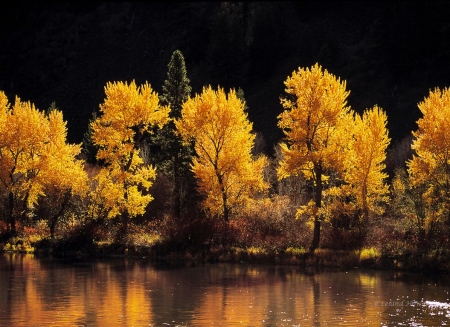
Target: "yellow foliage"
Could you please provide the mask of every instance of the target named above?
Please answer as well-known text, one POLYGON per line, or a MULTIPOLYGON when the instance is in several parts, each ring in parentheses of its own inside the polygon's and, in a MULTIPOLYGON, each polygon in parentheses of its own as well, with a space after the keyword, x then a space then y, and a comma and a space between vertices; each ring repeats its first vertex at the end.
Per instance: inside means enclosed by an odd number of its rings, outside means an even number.
POLYGON ((343 168, 344 157, 349 135, 347 131, 350 112, 350 108, 346 106, 349 93, 346 89, 346 82, 341 80, 322 68, 318 63, 310 68, 300 68, 287 78, 285 82, 287 97, 280 99, 285 110, 278 116, 278 125, 283 131, 285 135, 285 143, 280 146, 283 158, 279 163, 277 172, 279 180, 294 175, 303 174, 305 178, 314 182, 315 192, 314 199, 305 206, 300 207, 297 212, 297 218, 306 214, 309 218, 307 224, 314 229, 313 249, 319 245, 320 229, 321 220, 327 215, 326 209, 322 205, 323 187, 327 184, 330 173, 342 172, 343 168))
POLYGON ((344 163, 345 168, 344 179, 351 187, 351 192, 356 199, 357 206, 362 209, 366 219, 369 212, 382 213, 383 210, 380 204, 389 201, 388 195, 389 191, 388 186, 384 181, 389 176, 384 172, 385 166, 386 152, 390 141, 387 128, 387 117, 384 111, 376 105, 372 109, 364 111, 362 116, 356 114, 352 125, 351 132, 352 137, 350 141, 344 163))
POLYGON ((409 163, 409 171, 411 178, 414 183, 422 183, 432 179, 439 182, 447 171, 440 169, 449 164, 450 156, 450 136, 447 134, 450 127, 450 122, 448 118, 450 117, 450 89, 445 88, 442 92, 438 87, 435 91, 431 91, 428 97, 418 105, 424 117, 417 121, 418 126, 418 130, 412 133, 415 137, 412 147, 415 151, 415 155, 409 163))
POLYGON ((244 111, 244 104, 237 96, 233 89, 227 94, 219 87, 218 91, 214 91, 210 86, 203 89, 202 94, 189 98, 182 106, 182 118, 175 122, 177 130, 187 144, 194 140, 197 157, 193 160, 192 169, 199 182, 199 189, 206 197, 203 205, 213 214, 224 215, 227 220, 227 210, 243 205, 256 193, 267 189, 268 185, 263 179, 263 172, 268 160, 263 156, 253 160, 251 151, 254 144, 255 136, 252 132, 252 125, 248 120, 247 115, 244 111))
POLYGON ((310 215, 316 222, 338 215, 351 215, 357 208, 361 208, 366 219, 369 211, 380 213, 382 209, 381 203, 388 201, 388 187, 383 180, 388 176, 384 172, 387 147, 389 143, 386 113, 376 106, 364 112, 362 116, 355 114, 346 105, 346 99, 350 92, 345 90, 347 84, 317 64, 312 67, 295 71, 285 82, 288 97, 280 100, 285 110, 279 116, 278 126, 283 129, 286 141, 281 147, 283 157, 277 171, 279 179, 300 173, 313 182, 316 189, 315 200, 298 209, 297 216, 310 215), (338 187, 329 183, 330 176, 334 177, 332 181, 338 181, 338 187), (355 203, 351 203, 348 198, 355 198, 355 203))
POLYGON ((373 247, 369 248, 364 248, 361 250, 359 258, 360 258, 360 261, 371 260, 376 260, 380 258, 381 254, 379 250, 373 247))
POLYGON ((169 114, 170 108, 166 106, 160 106, 157 92, 153 91, 148 83, 138 87, 133 80, 130 84, 121 82, 107 83, 105 90, 106 98, 100 106, 101 116, 92 122, 93 133, 92 137, 93 143, 99 146, 97 159, 104 160, 105 165, 94 178, 92 189, 92 200, 90 210, 90 215, 99 215, 104 210, 110 218, 127 212, 131 217, 144 213, 148 203, 153 199, 150 194, 146 194, 151 186, 156 174, 155 168, 144 164, 140 151, 140 143, 147 134, 156 126, 161 127, 169 121, 169 114))
POLYGON ((282 151, 284 159, 280 164, 278 175, 280 179, 301 173, 305 174, 305 178, 312 178, 312 172, 315 168, 314 165, 320 164, 323 169, 331 168, 334 170, 339 169, 342 161, 343 147, 341 146, 343 134, 339 127, 344 125, 340 122, 350 110, 346 105, 346 99, 350 93, 346 89, 346 83, 325 70, 323 71, 321 66, 317 64, 310 68, 296 70, 285 82, 286 87, 285 91, 288 95, 292 95, 295 99, 289 97, 281 99, 281 103, 285 109, 278 117, 278 126, 283 129, 286 137, 286 144, 282 144, 282 151))
POLYGON ((85 191, 86 175, 83 169, 83 162, 75 159, 80 152, 80 145, 71 145, 66 143, 67 129, 61 112, 57 110, 52 111, 48 116, 38 110, 29 102, 23 102, 17 97, 14 104, 10 106, 4 93, 0 91, 0 181, 5 192, 13 195, 14 199, 26 199, 30 207, 37 202, 39 197, 56 189, 70 190, 79 193, 85 191))
POLYGON ((417 121, 418 130, 413 132, 414 138, 412 147, 415 153, 412 159, 408 163, 408 171, 413 186, 427 185, 428 189, 423 195, 425 202, 430 206, 434 203, 433 215, 436 217, 428 217, 435 221, 440 216, 444 215, 448 217, 450 213, 450 137, 448 132, 450 128, 450 89, 445 87, 442 91, 438 87, 434 91, 430 91, 429 96, 422 101, 418 106, 424 117, 417 121))

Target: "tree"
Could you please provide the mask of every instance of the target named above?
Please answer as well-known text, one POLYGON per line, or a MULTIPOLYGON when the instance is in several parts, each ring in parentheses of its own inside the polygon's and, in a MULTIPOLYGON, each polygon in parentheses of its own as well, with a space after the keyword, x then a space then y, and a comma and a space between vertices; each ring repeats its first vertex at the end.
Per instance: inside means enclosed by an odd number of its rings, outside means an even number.
MULTIPOLYGON (((121 215, 123 219, 123 237, 127 232, 128 218, 143 214, 148 203, 153 199, 148 192, 156 173, 155 168, 144 163, 141 147, 148 134, 157 126, 161 127, 168 122, 169 106, 160 106, 157 92, 153 91, 148 82, 138 87, 133 80, 130 84, 121 82, 107 83, 105 90, 106 98, 100 106, 100 115, 91 125, 93 130, 92 137, 93 143, 98 146, 97 160, 103 160, 106 165, 98 172, 96 185, 101 187, 102 198, 109 218, 121 215)), ((93 192, 98 191, 94 188, 93 192)))
POLYGON ((175 122, 177 130, 186 142, 194 141, 195 145, 196 156, 193 160, 192 169, 198 180, 200 192, 205 196, 203 205, 211 214, 224 217, 225 222, 229 220, 230 212, 247 203, 255 194, 266 190, 268 186, 263 179, 263 171, 267 161, 264 156, 254 159, 251 153, 254 144, 255 136, 252 132, 252 125, 248 120, 247 115, 244 111, 245 104, 238 98, 235 91, 230 89, 228 96, 220 86, 216 92, 210 86, 204 89, 201 94, 187 100, 184 104, 182 110, 182 117, 175 122))
POLYGON ((442 91, 437 87, 434 91, 430 91, 429 96, 417 105, 424 116, 417 121, 418 130, 412 133, 414 137, 412 148, 415 153, 410 161, 407 162, 409 176, 413 187, 425 186, 426 190, 423 194, 424 200, 428 207, 434 210, 428 210, 428 215, 427 220, 450 221, 450 137, 448 133, 450 126, 450 89, 445 87, 442 91))
POLYGON ((81 161, 75 160, 80 151, 80 146, 67 144, 66 139, 67 129, 61 112, 57 110, 51 110, 48 115, 38 110, 29 102, 23 102, 17 97, 15 103, 11 108, 4 93, 0 91, 0 180, 3 194, 7 197, 8 217, 8 228, 13 235, 16 231, 16 220, 24 213, 32 212, 38 204, 39 200, 46 196, 51 188, 62 188, 69 192, 82 190, 85 181, 81 161))
POLYGON ((357 207, 361 209, 364 223, 368 222, 369 212, 377 212, 381 213, 383 210, 380 204, 388 201, 387 195, 389 191, 388 185, 384 182, 388 176, 385 170, 386 151, 390 141, 387 128, 387 117, 384 111, 375 105, 372 109, 364 111, 362 116, 356 114, 354 120, 350 142, 350 150, 345 157, 345 172, 343 177, 345 181, 350 187, 355 198, 357 207))
POLYGON ((163 91, 160 100, 162 105, 170 105, 171 110, 170 115, 171 118, 180 118, 183 103, 187 100, 191 92, 190 80, 187 75, 184 56, 180 50, 175 50, 168 65, 167 77, 162 87, 163 91))
POLYGON ((345 148, 347 134, 345 128, 345 119, 349 114, 350 109, 346 105, 346 100, 349 94, 346 90, 346 83, 328 72, 316 63, 313 67, 304 69, 300 68, 287 78, 285 82, 287 96, 281 99, 281 103, 285 109, 278 117, 278 125, 283 131, 285 135, 285 142, 281 146, 283 158, 278 169, 279 180, 292 175, 302 174, 314 183, 314 198, 312 202, 312 213, 314 221, 314 235, 311 250, 315 249, 319 246, 320 238, 322 198, 324 183, 331 171, 343 171, 343 156, 345 148))
MULTIPOLYGON (((172 120, 157 132, 153 143, 157 143, 161 148, 161 165, 166 172, 173 180, 173 188, 175 212, 175 217, 180 218, 187 191, 187 182, 190 171, 189 166, 193 152, 189 145, 183 145, 181 137, 176 134, 174 121, 172 120)), ((184 57, 180 50, 175 50, 168 65, 167 77, 162 87, 163 92, 160 98, 161 103, 165 105, 170 105, 171 110, 169 114, 170 118, 178 120, 181 116, 182 104, 187 100, 191 92, 190 81, 187 76, 184 57)))
POLYGON ((438 233, 439 227, 439 222, 437 218, 433 213, 433 207, 428 205, 425 197, 423 196, 427 190, 427 184, 421 184, 413 186, 405 168, 397 168, 394 175, 391 185, 391 202, 390 209, 395 218, 399 220, 403 218, 405 222, 402 226, 406 227, 411 223, 412 229, 417 237, 417 244, 420 249, 426 249, 428 241, 433 241, 433 237, 438 233))
POLYGON ((97 116, 95 112, 93 112, 92 117, 89 122, 88 129, 83 135, 82 152, 85 158, 86 162, 90 163, 91 164, 95 164, 96 162, 96 158, 98 150, 98 147, 93 144, 92 137, 93 131, 92 126, 92 122, 96 120, 97 116))
POLYGON ((52 160, 49 160, 48 165, 42 172, 44 184, 44 192, 45 196, 39 196, 37 210, 41 214, 41 218, 45 218, 49 227, 51 238, 54 238, 56 224, 66 212, 71 199, 76 196, 85 196, 87 191, 87 175, 84 169, 84 161, 76 159, 81 150, 81 145, 76 145, 66 144, 67 132, 66 122, 64 122, 62 112, 60 112, 53 103, 46 116, 48 119, 50 127, 49 134, 50 141, 48 150, 52 155, 52 160))

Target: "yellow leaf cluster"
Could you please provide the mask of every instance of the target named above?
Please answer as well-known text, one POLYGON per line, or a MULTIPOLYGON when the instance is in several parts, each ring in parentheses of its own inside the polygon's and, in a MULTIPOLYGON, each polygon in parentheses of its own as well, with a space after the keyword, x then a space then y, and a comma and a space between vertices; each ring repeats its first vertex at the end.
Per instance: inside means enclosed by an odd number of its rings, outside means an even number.
POLYGON ((159 106, 158 94, 154 92, 148 83, 138 87, 133 80, 130 84, 122 82, 107 83, 105 90, 106 97, 100 107, 101 116, 92 123, 92 127, 94 131, 92 138, 94 143, 100 147, 97 158, 104 160, 109 163, 121 163, 128 161, 135 147, 135 139, 141 137, 144 132, 150 132, 153 127, 157 126, 161 127, 169 121, 169 106, 159 106))
POLYGON ((408 163, 411 180, 415 184, 430 181, 438 183, 448 180, 450 159, 450 136, 448 132, 450 128, 450 89, 446 88, 442 91, 438 88, 429 93, 428 97, 418 105, 418 106, 424 117, 417 121, 418 130, 412 133, 415 137, 412 147, 415 152, 413 159, 408 163))
POLYGON ((80 151, 80 145, 71 145, 66 143, 67 129, 61 112, 57 110, 52 111, 47 118, 44 112, 39 111, 29 102, 23 102, 17 97, 13 106, 9 104, 5 94, 0 91, 0 180, 4 191, 13 194, 16 199, 27 199, 29 205, 37 203, 39 196, 45 196, 45 193, 63 189, 79 193, 85 191, 86 181, 86 175, 83 169, 83 162, 75 159, 80 151))
POLYGON ((385 167, 386 152, 390 142, 388 135, 387 124, 387 117, 384 111, 376 105, 373 108, 364 112, 362 116, 356 114, 351 129, 351 136, 347 154, 344 162, 345 166, 344 179, 352 188, 352 193, 356 199, 357 206, 362 209, 365 215, 370 211, 378 213, 382 213, 382 207, 378 205, 388 201, 389 188, 385 181, 388 176, 384 171, 385 167))
POLYGON ((383 171, 387 147, 390 141, 386 127, 387 117, 383 110, 377 107, 365 111, 362 116, 354 113, 345 103, 349 93, 346 89, 346 83, 337 78, 317 64, 312 67, 297 70, 285 81, 287 97, 280 100, 285 109, 279 116, 278 126, 285 132, 285 143, 281 145, 283 158, 280 162, 277 173, 279 180, 292 175, 302 174, 308 179, 313 181, 316 188, 316 201, 299 210, 299 215, 306 213, 323 216, 333 216, 333 212, 348 215, 357 208, 361 208, 366 219, 369 211, 382 212, 381 203, 388 201, 388 187, 383 181, 388 177, 383 171), (331 173, 338 186, 326 185, 331 173), (310 208, 313 203, 324 213, 311 212, 310 208), (355 199, 356 203, 351 203, 350 198, 355 199), (322 194, 327 202, 323 203, 322 194), (323 190, 324 185, 329 188, 323 190))
POLYGON ((342 125, 341 121, 350 110, 346 105, 346 99, 350 93, 346 89, 346 83, 323 69, 317 64, 310 68, 300 68, 291 75, 285 82, 287 97, 281 99, 281 103, 285 109, 278 117, 278 126, 283 130, 287 143, 281 145, 284 159, 280 164, 278 175, 280 179, 301 172, 310 175, 314 165, 319 163, 325 169, 340 166, 342 149, 340 143, 342 135, 338 127, 342 125))
MULTIPOLYGON (((169 114, 170 108, 166 106, 160 106, 158 94, 152 90, 148 83, 138 87, 133 80, 130 84, 120 82, 108 83, 105 88, 106 98, 100 106, 101 116, 91 123, 93 133, 92 137, 93 143, 100 147, 96 158, 104 161, 106 165, 95 177, 96 181, 93 185, 93 198, 98 199, 93 201, 93 208, 104 207, 108 213, 108 217, 113 217, 127 212, 131 217, 144 213, 146 205, 152 200, 151 194, 145 194, 149 190, 156 175, 155 167, 146 166, 140 152, 140 143, 147 134, 151 133, 156 126, 161 127, 169 121, 169 114)), ((94 211, 98 209, 90 209, 94 211)))
POLYGON ((211 213, 221 215, 225 207, 232 208, 243 204, 256 193, 267 189, 268 185, 264 182, 262 172, 268 161, 262 156, 253 160, 251 152, 254 144, 255 136, 252 132, 252 125, 248 120, 247 115, 244 111, 244 104, 237 96, 235 91, 231 90, 227 95, 220 86, 216 92, 210 87, 204 88, 201 94, 187 100, 182 106, 182 117, 175 122, 177 130, 187 144, 194 140, 197 157, 193 159, 192 169, 199 182, 200 191, 207 196, 204 205, 211 213))
POLYGON ((413 186, 427 185, 428 189, 423 196, 426 202, 430 202, 439 203, 438 207, 433 208, 435 212, 442 211, 440 214, 450 215, 450 209, 450 137, 448 132, 450 128, 450 89, 445 87, 442 91, 438 87, 434 91, 430 91, 429 95, 418 106, 424 117, 417 121, 418 130, 413 132, 414 140, 412 146, 415 153, 412 159, 408 163, 408 170, 413 186))

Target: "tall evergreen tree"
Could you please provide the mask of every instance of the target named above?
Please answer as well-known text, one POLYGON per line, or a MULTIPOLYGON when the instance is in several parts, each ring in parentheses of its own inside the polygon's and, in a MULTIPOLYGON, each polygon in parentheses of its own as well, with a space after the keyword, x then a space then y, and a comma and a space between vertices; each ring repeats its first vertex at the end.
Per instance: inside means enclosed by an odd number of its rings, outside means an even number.
POLYGON ((163 84, 163 91, 159 101, 164 105, 170 105, 171 109, 170 116, 172 118, 177 118, 181 117, 181 109, 183 102, 187 100, 191 92, 191 86, 189 85, 190 81, 187 75, 184 56, 180 50, 175 50, 172 55, 168 67, 167 77, 163 84))
POLYGON ((91 125, 97 118, 97 116, 95 112, 93 112, 92 117, 89 122, 88 129, 84 134, 83 136, 82 149, 82 153, 84 154, 86 162, 93 164, 97 163, 97 159, 96 158, 98 150, 98 146, 94 145, 92 140, 92 136, 93 130, 91 125))
MULTIPOLYGON (((193 150, 183 145, 181 138, 176 134, 174 121, 171 121, 158 132, 156 141, 161 147, 161 153, 158 160, 161 169, 169 176, 173 183, 174 205, 174 213, 177 218, 181 217, 182 208, 185 206, 185 201, 187 193, 188 176, 191 176, 190 166, 193 150)), ((184 57, 180 50, 175 50, 168 65, 167 77, 162 87, 163 91, 159 101, 164 105, 170 105, 171 110, 169 114, 170 118, 178 120, 181 116, 181 109, 183 104, 188 98, 191 92, 190 81, 187 76, 184 57)))

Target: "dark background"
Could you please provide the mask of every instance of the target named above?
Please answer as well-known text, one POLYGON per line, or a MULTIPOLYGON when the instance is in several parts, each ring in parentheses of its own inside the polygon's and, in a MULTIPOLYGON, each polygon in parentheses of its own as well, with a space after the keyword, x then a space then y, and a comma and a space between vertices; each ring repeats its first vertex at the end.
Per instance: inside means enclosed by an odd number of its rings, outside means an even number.
POLYGON ((200 92, 203 86, 242 88, 249 108, 248 113, 255 130, 264 134, 268 154, 283 135, 277 127, 277 116, 283 110, 278 100, 284 91, 284 81, 297 67, 309 67, 317 62, 332 73, 347 82, 347 87, 351 92, 348 103, 358 113, 377 104, 388 113, 390 135, 394 144, 411 133, 420 114, 417 104, 434 88, 450 86, 450 1, 298 1, 294 2, 130 3, 89 3, 17 2, 1 5, 0 18, 0 90, 4 91, 12 104, 16 95, 35 104, 39 109, 46 110, 54 100, 68 122, 69 143, 81 142, 93 112, 97 111, 104 98, 104 87, 108 81, 136 81, 139 85, 147 80, 159 94, 167 71, 167 65, 174 50, 180 49, 185 57, 187 70, 194 93, 200 92))

